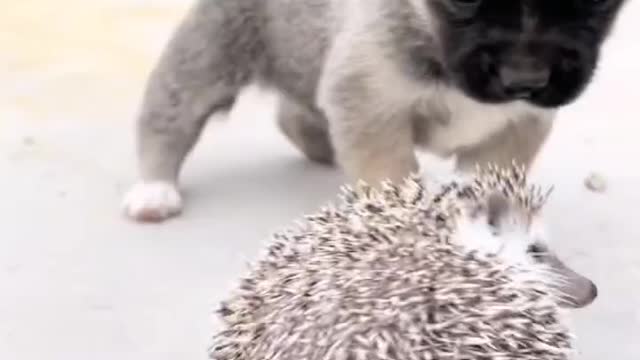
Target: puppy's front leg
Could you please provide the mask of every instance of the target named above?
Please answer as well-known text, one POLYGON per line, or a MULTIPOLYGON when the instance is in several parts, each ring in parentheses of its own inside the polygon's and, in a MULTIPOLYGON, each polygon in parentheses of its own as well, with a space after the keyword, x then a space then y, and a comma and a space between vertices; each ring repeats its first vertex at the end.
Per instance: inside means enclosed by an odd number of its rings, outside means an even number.
POLYGON ((338 162, 344 170, 351 182, 363 180, 375 186, 386 179, 395 182, 401 181, 411 173, 418 170, 418 165, 413 144, 412 128, 406 118, 400 114, 389 114, 363 111, 345 111, 341 116, 333 118, 330 129, 338 162))
POLYGON ((404 82, 387 63, 368 63, 354 51, 359 49, 350 46, 348 50, 338 52, 338 46, 335 52, 340 54, 330 59, 325 73, 330 74, 321 81, 319 93, 319 103, 329 122, 329 129, 337 160, 351 182, 363 180, 375 186, 384 180, 400 181, 419 168, 414 149, 413 129, 410 119, 410 96, 404 96, 407 89, 404 82))
POLYGON ((540 115, 522 115, 521 119, 509 123, 507 127, 498 133, 494 134, 478 145, 462 149, 457 152, 458 168, 464 171, 471 171, 477 166, 485 166, 490 163, 502 166, 509 166, 514 161, 529 170, 532 166, 538 154, 549 136, 553 124, 554 112, 548 112, 540 115))

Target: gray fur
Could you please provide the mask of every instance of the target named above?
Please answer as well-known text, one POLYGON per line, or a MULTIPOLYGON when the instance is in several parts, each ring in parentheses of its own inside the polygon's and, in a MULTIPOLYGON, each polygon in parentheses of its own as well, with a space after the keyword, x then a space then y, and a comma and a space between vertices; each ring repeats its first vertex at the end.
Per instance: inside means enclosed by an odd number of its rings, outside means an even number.
POLYGON ((288 97, 282 97, 278 115, 278 124, 281 130, 290 140, 296 146, 310 159, 319 163, 332 164, 334 161, 334 156, 333 149, 328 134, 328 123, 325 117, 316 109, 311 109, 304 105, 299 103, 288 97))
MULTIPOLYGON (((214 112, 230 110, 240 89, 255 83, 277 90, 283 97, 278 122, 284 133, 310 159, 325 163, 339 162, 351 180, 361 179, 374 184, 386 179, 399 180, 418 168, 414 145, 444 156, 460 155, 463 168, 490 161, 507 165, 513 160, 530 164, 546 138, 554 112, 518 101, 501 105, 482 104, 462 94, 443 74, 441 55, 442 44, 437 43, 438 22, 431 7, 424 0, 198 0, 178 28, 149 79, 138 124, 138 149, 142 183, 165 183, 176 188, 182 163, 195 144, 206 121, 214 112), (518 132, 526 132, 527 146, 519 146, 514 139, 518 132), (534 123, 541 131, 527 131, 534 123)), ((164 217, 165 210, 146 207, 143 198, 139 207, 132 211, 131 199, 125 201, 131 215, 139 219, 164 217)))

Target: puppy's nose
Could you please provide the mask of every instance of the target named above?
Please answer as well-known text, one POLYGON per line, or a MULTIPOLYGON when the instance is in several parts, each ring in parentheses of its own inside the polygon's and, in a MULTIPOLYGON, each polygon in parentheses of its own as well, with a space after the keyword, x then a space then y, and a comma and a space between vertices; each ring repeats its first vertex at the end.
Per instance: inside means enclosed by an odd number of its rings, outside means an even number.
POLYGON ((539 65, 526 61, 512 61, 503 65, 499 70, 499 76, 503 89, 508 96, 517 97, 528 97, 532 93, 545 87, 549 84, 550 71, 547 67, 539 65))

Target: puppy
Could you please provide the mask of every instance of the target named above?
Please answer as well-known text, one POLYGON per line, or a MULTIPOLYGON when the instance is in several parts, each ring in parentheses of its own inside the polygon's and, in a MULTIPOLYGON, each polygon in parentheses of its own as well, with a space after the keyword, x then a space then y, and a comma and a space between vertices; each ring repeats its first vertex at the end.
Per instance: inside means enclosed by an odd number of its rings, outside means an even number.
POLYGON ((138 122, 137 135, 140 178, 124 199, 125 212, 138 221, 161 221, 181 212, 182 200, 178 188, 179 173, 186 156, 192 150, 207 120, 215 112, 229 110, 242 88, 257 83, 279 92, 281 101, 277 120, 281 129, 309 159, 323 163, 338 163, 352 181, 361 179, 371 183, 401 179, 417 169, 416 147, 440 156, 455 156, 461 170, 491 162, 506 165, 514 160, 529 166, 548 136, 557 109, 574 101, 588 85, 598 64, 600 51, 625 0, 204 0, 198 0, 174 34, 149 78, 138 122))

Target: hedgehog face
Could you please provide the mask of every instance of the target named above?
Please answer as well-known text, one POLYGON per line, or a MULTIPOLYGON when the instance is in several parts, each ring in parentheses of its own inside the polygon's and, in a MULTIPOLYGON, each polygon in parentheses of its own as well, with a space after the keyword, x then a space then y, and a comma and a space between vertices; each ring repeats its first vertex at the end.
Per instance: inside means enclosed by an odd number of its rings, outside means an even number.
POLYGON ((597 296, 597 288, 591 280, 573 270, 562 262, 548 246, 548 239, 544 229, 544 223, 542 215, 539 211, 533 214, 519 206, 500 193, 495 192, 488 195, 484 202, 471 208, 460 223, 456 231, 456 239, 467 249, 483 254, 496 256, 506 264, 520 268, 524 270, 523 274, 534 276, 538 279, 547 282, 558 291, 560 305, 564 307, 579 308, 585 307, 594 301, 597 296))

